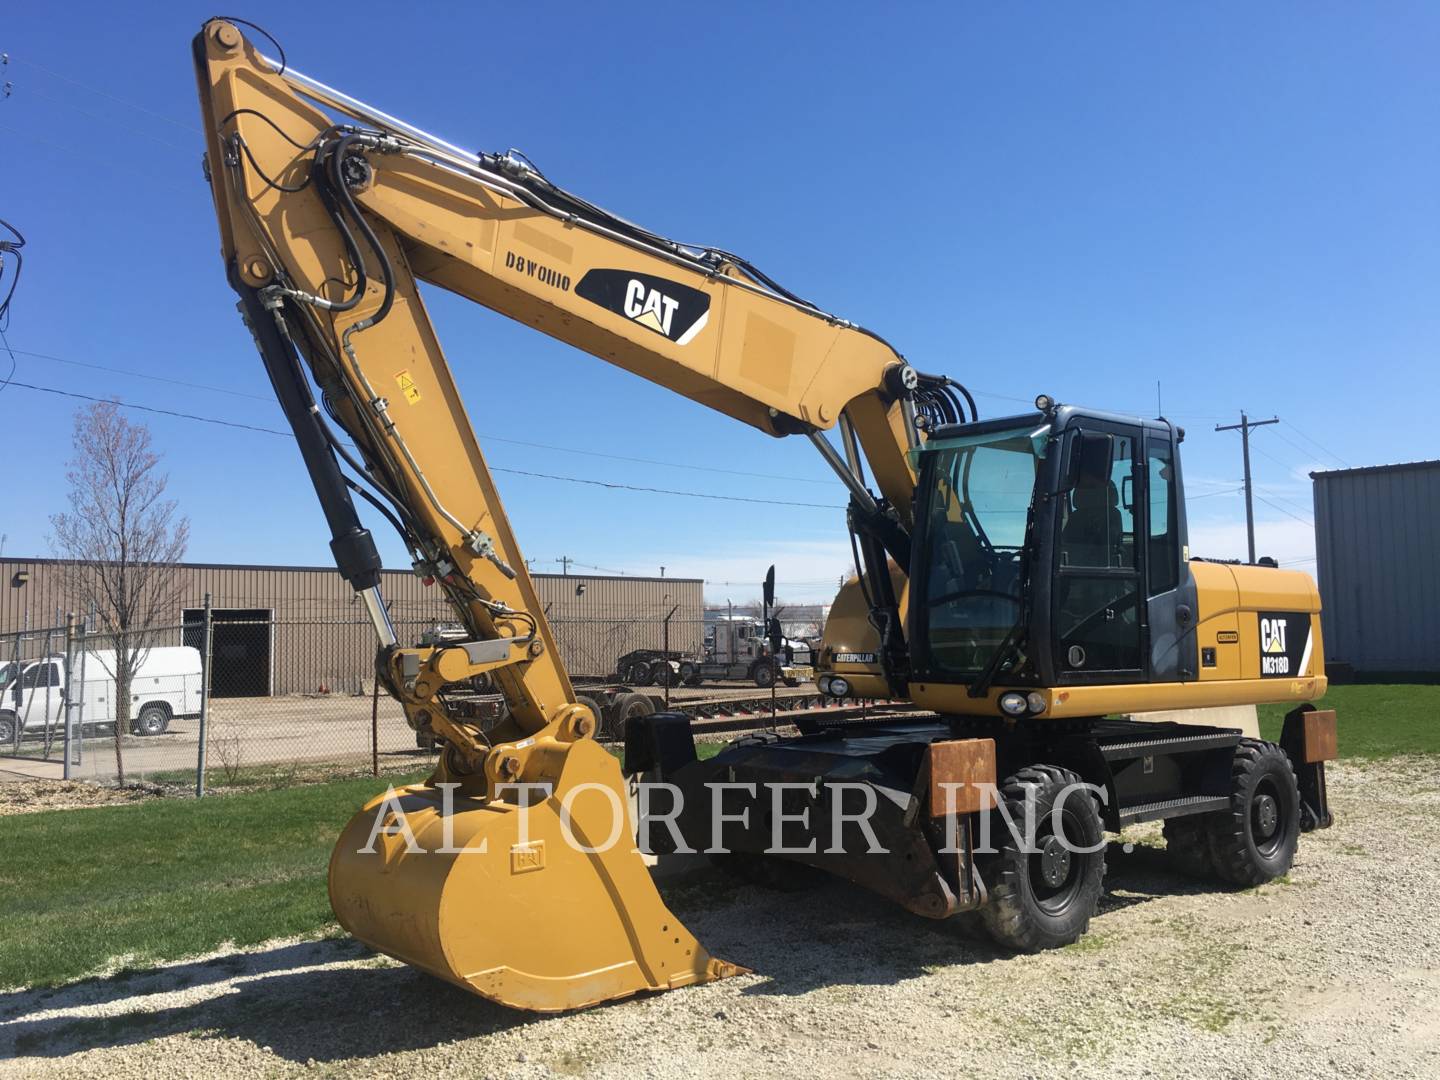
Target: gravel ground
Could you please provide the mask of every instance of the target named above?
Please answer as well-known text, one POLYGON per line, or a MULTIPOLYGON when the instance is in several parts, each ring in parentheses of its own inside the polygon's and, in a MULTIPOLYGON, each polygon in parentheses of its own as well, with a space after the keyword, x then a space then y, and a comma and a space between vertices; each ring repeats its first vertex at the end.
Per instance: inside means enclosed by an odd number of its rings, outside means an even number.
POLYGON ((1003 957, 956 922, 931 924, 839 882, 805 893, 775 894, 705 876, 669 893, 673 907, 718 955, 753 968, 758 974, 548 1019, 510 1012, 366 952, 349 940, 296 941, 43 991, 0 993, 0 1076, 170 1077, 203 1074, 469 1075, 502 1077, 859 1076, 1145 1077, 1440 1076, 1440 864, 1431 856, 1440 837, 1440 788, 1432 758, 1334 767, 1331 780, 1337 827, 1304 837, 1291 875, 1254 891, 1224 892, 1171 876, 1154 847, 1155 829, 1137 831, 1132 852, 1113 844, 1105 901, 1090 935, 1074 947, 1038 956, 1003 957))
POLYGON ((163 796, 167 793, 159 786, 147 784, 135 784, 120 788, 79 781, 28 779, 0 781, 0 816, 58 809, 70 809, 130 803, 163 796))

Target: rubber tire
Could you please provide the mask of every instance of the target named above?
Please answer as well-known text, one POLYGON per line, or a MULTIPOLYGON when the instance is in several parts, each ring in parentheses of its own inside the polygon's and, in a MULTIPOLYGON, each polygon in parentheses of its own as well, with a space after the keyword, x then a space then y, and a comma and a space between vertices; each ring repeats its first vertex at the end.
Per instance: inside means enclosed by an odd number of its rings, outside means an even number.
POLYGON ((1210 853, 1208 832, 1209 820, 1213 815, 1194 815, 1165 819, 1163 828, 1166 844, 1166 857, 1173 870, 1185 876, 1200 879, 1212 879, 1216 876, 1214 864, 1210 853))
POLYGON ((776 682, 776 669, 769 660, 757 662, 751 669, 751 677, 755 685, 761 689, 769 689, 776 682))
MULTIPOLYGON (((1074 792, 1065 800, 1065 810, 1076 818, 1080 835, 1072 838, 1079 846, 1100 848, 1092 853, 1072 853, 1071 859, 1080 862, 1070 870, 1074 876, 1073 895, 1061 913, 1047 912, 1035 894, 1030 869, 1031 856, 1024 851, 997 812, 992 843, 1000 850, 989 859, 984 877, 989 887, 989 902, 980 909, 981 921, 992 939, 1002 947, 1019 952, 1036 952, 1072 944, 1086 932, 1102 895, 1105 869, 1104 828, 1095 799, 1087 792, 1074 792)), ((1038 765, 1022 769, 1001 783, 1000 790, 1012 818, 1023 833, 1027 783, 1037 785, 1035 808, 1042 824, 1047 822, 1058 795, 1068 786, 1081 781, 1075 773, 1054 766, 1038 765)))
POLYGON ((133 730, 135 734, 145 737, 152 737, 166 733, 170 719, 169 711, 162 705, 152 703, 141 708, 133 725, 133 730), (153 719, 158 716, 158 720, 153 719))
POLYGON ((0 716, 0 748, 13 745, 15 739, 18 722, 12 715, 0 716))
POLYGON ((647 695, 632 692, 618 695, 611 712, 612 720, 610 728, 611 738, 617 741, 623 741, 628 719, 647 716, 655 712, 654 703, 647 695))
POLYGON ((678 685, 679 681, 674 670, 670 666, 668 662, 661 661, 652 666, 653 673, 653 684, 663 687, 678 685))
POLYGON ((647 686, 653 683, 655 675, 652 665, 644 661, 637 661, 631 664, 629 681, 632 685, 641 686, 647 686))
POLYGON ((1215 873, 1221 880, 1237 886, 1248 887, 1259 885, 1285 874, 1291 867, 1298 844, 1300 817, 1300 801, 1296 777, 1288 756, 1277 744, 1245 738, 1237 745, 1231 768, 1231 808, 1211 815, 1207 827, 1210 854, 1215 873), (1262 785, 1275 797, 1279 820, 1274 845, 1257 841, 1252 806, 1257 791, 1262 785))

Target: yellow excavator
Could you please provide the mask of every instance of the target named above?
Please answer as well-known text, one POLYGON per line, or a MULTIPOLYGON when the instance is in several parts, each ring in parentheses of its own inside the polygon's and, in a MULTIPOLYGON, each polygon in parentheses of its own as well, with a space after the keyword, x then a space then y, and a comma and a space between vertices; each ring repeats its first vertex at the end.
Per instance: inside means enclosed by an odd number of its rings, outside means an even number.
POLYGON ((1180 868, 1237 885, 1258 884, 1288 870, 1301 831, 1330 824, 1323 763, 1335 755, 1335 715, 1308 704, 1325 693, 1317 589, 1304 573, 1198 560, 1188 551, 1178 430, 1172 423, 1065 406, 1041 395, 1025 414, 982 420, 960 384, 915 370, 885 339, 800 298, 730 251, 674 243, 562 189, 520 153, 476 153, 444 141, 269 58, 230 20, 207 21, 192 44, 223 263, 327 518, 336 566, 362 599, 379 638, 377 678, 440 756, 433 777, 363 808, 340 835, 330 866, 330 900, 343 927, 374 948, 508 1006, 551 1012, 720 978, 744 969, 709 954, 661 900, 627 821, 628 775, 662 783, 677 802, 650 851, 707 851, 736 872, 762 882, 819 869, 854 881, 930 918, 974 910, 997 942, 1022 951, 1065 945, 1085 931, 1101 894, 1106 832, 1158 820, 1180 868), (844 486, 858 574, 837 597, 816 665, 822 692, 909 701, 925 711, 848 723, 812 720, 796 736, 747 735, 700 761, 688 716, 663 712, 629 722, 622 763, 596 740, 598 718, 572 687, 420 294, 420 281, 444 288, 771 435, 808 438, 844 486), (398 640, 379 589, 380 558, 352 498, 359 496, 404 537, 416 572, 442 591, 464 628, 463 638, 420 648, 398 640), (451 690, 480 674, 491 677, 510 707, 500 722, 472 717, 451 690), (1279 744, 1259 740, 1256 704, 1291 703, 1279 744))

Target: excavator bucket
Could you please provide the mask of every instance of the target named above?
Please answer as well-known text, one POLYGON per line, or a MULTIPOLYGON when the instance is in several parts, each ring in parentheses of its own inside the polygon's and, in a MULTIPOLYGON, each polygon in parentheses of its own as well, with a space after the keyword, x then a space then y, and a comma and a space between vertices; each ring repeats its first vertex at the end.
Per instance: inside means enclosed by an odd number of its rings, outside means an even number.
POLYGON ((537 792, 528 806, 519 791, 508 801, 454 797, 447 807, 446 792, 431 786, 407 787, 372 801, 345 827, 330 862, 329 891, 333 909, 345 930, 375 949, 506 1006, 544 1012, 576 1009, 645 991, 678 988, 746 971, 711 956, 664 904, 633 841, 619 763, 588 738, 567 746, 551 793, 537 792))

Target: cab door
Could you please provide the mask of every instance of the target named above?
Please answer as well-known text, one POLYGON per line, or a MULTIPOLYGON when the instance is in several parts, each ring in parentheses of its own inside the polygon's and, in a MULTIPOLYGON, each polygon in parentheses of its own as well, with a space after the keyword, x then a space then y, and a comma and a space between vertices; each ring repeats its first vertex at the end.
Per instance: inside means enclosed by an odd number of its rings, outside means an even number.
POLYGON ((1195 679, 1198 656, 1196 633, 1197 591, 1189 569, 1183 489, 1175 430, 1168 425, 1165 429, 1147 428, 1144 434, 1144 560, 1146 567, 1150 677, 1154 683, 1195 679))
POLYGON ((1054 672, 1058 683, 1135 682, 1148 679, 1146 588, 1143 547, 1138 541, 1143 515, 1138 507, 1145 478, 1140 463, 1145 448, 1140 427, 1084 417, 1070 440, 1068 453, 1079 457, 1066 468, 1073 481, 1059 497, 1054 544, 1054 579, 1051 616, 1054 672))
POLYGON ((20 696, 17 702, 17 711, 22 729, 29 731, 51 729, 60 723, 64 712, 64 696, 59 664, 52 660, 39 660, 25 667, 18 690, 20 696))

